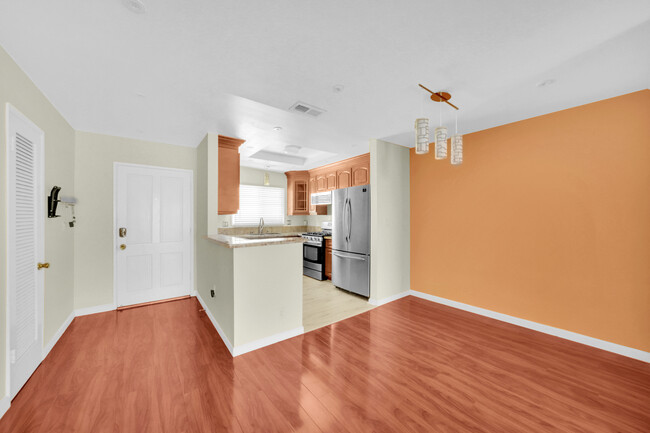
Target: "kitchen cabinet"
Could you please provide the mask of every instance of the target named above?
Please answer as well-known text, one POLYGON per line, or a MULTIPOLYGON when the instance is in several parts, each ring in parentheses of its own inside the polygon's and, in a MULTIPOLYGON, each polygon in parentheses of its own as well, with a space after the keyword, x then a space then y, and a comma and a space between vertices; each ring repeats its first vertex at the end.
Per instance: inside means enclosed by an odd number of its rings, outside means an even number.
POLYGON ((287 178, 287 201, 288 215, 327 215, 327 205, 312 206, 310 198, 312 193, 331 191, 347 187, 370 184, 370 154, 365 154, 323 166, 307 171, 294 171, 286 172, 287 178))
POLYGON ((308 215, 310 210, 310 177, 308 171, 294 171, 290 172, 286 172, 287 180, 287 215, 308 215))
POLYGON ((351 167, 345 167, 340 169, 336 171, 337 183, 337 187, 338 189, 342 188, 346 188, 352 186, 352 174, 351 167))
POLYGON ((327 190, 331 191, 337 189, 337 175, 336 170, 332 170, 334 171, 327 172, 325 175, 327 180, 327 190))
POLYGON ((326 278, 331 280, 332 278, 332 239, 325 239, 325 274, 326 278))
POLYGON ((327 185, 327 177, 323 174, 318 174, 316 177, 317 188, 317 192, 324 192, 328 190, 327 185))
POLYGON ((239 148, 245 140, 219 135, 218 138, 218 214, 223 215, 236 214, 239 209, 240 162, 239 148))
POLYGON ((368 157, 362 159, 358 161, 352 166, 351 170, 352 186, 364 185, 369 184, 370 178, 369 180, 370 167, 369 154, 368 157))

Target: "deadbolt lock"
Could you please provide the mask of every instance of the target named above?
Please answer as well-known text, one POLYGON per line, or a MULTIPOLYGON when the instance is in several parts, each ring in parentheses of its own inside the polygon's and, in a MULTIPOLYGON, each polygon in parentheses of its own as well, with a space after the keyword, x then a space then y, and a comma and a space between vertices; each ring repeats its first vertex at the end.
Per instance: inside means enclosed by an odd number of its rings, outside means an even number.
POLYGON ((119 228, 119 237, 123 238, 126 237, 127 231, 128 230, 124 227, 120 227, 122 228, 119 228))
POLYGON ((121 244, 120 247, 121 250, 125 250, 126 248, 126 244, 121 244))

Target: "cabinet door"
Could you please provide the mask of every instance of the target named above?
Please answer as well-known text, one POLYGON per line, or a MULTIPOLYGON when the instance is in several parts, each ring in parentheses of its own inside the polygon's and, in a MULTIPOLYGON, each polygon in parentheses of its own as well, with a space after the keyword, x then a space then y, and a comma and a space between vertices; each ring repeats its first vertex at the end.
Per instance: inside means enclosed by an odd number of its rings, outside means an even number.
POLYGON ((332 252, 331 243, 330 246, 326 248, 325 253, 326 251, 325 260, 325 276, 329 279, 331 280, 332 274, 332 252))
POLYGON ((357 164, 352 167, 352 186, 364 185, 369 184, 369 164, 364 162, 364 163, 357 164))
POLYGON ((327 190, 333 190, 337 189, 337 176, 336 171, 333 171, 326 174, 327 184, 327 190))
POLYGON ((218 215, 236 214, 239 209, 239 188, 240 166, 240 156, 237 148, 219 147, 218 152, 219 163, 218 182, 218 215))
POLYGON ((337 187, 338 189, 345 188, 352 186, 352 181, 351 168, 345 168, 337 171, 337 187))
POLYGON ((324 192, 328 190, 327 185, 327 179, 325 175, 317 175, 316 179, 317 185, 317 191, 320 192, 324 192))
POLYGON ((307 214, 309 209, 308 194, 308 182, 303 180, 298 180, 294 182, 294 215, 298 215, 307 214))
POLYGON ((317 191, 317 184, 316 177, 311 177, 309 181, 309 203, 310 201, 309 209, 309 213, 314 215, 317 211, 317 206, 313 205, 311 205, 311 194, 316 193, 317 191))

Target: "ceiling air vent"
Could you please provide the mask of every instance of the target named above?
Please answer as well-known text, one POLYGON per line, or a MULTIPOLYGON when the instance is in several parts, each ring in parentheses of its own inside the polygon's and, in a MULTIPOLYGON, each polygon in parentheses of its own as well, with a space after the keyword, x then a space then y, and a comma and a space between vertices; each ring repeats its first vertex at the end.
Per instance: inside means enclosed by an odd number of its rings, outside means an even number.
POLYGON ((302 102, 297 102, 289 108, 289 111, 309 115, 313 117, 317 117, 325 112, 324 110, 302 102))

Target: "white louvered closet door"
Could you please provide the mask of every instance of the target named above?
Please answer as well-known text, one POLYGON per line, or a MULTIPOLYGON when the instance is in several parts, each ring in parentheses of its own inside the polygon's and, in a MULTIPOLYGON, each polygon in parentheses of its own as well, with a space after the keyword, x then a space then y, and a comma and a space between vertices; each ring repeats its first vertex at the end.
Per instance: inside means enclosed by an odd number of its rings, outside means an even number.
POLYGON ((42 333, 43 307, 44 270, 37 270, 37 263, 43 259, 43 224, 45 216, 43 186, 43 152, 44 134, 40 129, 7 103, 7 114, 8 134, 7 138, 8 168, 8 277, 10 340, 10 396, 14 397, 30 377, 42 360, 43 337, 42 333))

